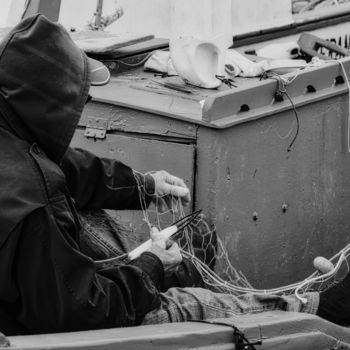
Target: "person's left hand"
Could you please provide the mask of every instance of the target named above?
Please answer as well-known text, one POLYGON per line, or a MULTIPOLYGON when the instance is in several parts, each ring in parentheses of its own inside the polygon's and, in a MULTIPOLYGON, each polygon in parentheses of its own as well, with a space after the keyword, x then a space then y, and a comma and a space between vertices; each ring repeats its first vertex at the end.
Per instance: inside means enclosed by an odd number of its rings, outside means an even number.
POLYGON ((180 178, 174 176, 163 170, 149 173, 153 178, 155 182, 155 191, 153 201, 156 205, 159 211, 162 212, 166 211, 167 206, 171 210, 177 211, 176 201, 180 198, 182 205, 187 206, 190 202, 191 199, 190 192, 184 181, 180 178))
POLYGON ((156 227, 151 227, 150 235, 152 240, 152 244, 148 251, 156 255, 161 261, 163 265, 165 271, 171 270, 180 264, 182 260, 182 257, 180 249, 177 243, 175 243, 168 239, 163 236, 156 227))

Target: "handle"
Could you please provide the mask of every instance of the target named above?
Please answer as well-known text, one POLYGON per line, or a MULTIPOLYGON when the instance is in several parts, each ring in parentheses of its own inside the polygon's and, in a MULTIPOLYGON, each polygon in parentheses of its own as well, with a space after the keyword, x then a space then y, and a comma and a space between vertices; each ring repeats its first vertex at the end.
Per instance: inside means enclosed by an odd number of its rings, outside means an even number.
MULTIPOLYGON (((129 252, 128 256, 130 260, 133 260, 139 257, 142 253, 146 251, 150 248, 152 244, 152 240, 150 239, 149 239, 136 248, 130 252, 129 252)), ((170 238, 173 234, 175 234, 178 230, 177 226, 170 226, 159 232, 164 236, 165 240, 166 239, 170 238)))

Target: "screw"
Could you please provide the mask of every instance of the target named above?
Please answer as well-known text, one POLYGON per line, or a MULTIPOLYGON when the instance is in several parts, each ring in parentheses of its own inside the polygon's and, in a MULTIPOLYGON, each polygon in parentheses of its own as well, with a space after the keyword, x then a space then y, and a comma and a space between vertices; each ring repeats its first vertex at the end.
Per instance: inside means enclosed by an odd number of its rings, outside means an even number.
POLYGON ((257 221, 258 219, 258 214, 259 213, 255 212, 253 213, 253 217, 252 217, 254 221, 257 221))

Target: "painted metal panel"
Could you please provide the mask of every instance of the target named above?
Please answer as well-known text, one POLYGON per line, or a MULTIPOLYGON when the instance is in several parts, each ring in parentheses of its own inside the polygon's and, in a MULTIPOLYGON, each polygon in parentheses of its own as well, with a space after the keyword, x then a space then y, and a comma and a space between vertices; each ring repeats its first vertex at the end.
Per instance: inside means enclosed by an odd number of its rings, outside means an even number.
POLYGON ((105 140, 96 140, 84 138, 82 130, 77 130, 73 138, 71 145, 74 147, 80 147, 88 150, 102 157, 115 158, 123 162, 138 171, 145 172, 149 171, 166 169, 171 172, 183 178, 190 187, 193 182, 193 177, 194 145, 160 141, 147 138, 132 136, 125 134, 108 134, 105 140))
MULTIPOLYGON (((234 124, 242 123, 293 108, 288 98, 276 98, 276 94, 281 87, 277 77, 272 77, 267 79, 235 77, 236 88, 231 88, 224 83, 217 89, 203 89, 187 85, 179 76, 163 78, 148 72, 138 69, 112 77, 110 84, 100 87, 94 87, 89 91, 95 100, 99 102, 128 108, 166 117, 172 120, 182 120, 189 123, 214 128, 227 128, 234 124), (180 92, 164 86, 165 83, 172 83, 187 89, 187 92, 180 92)), ((337 61, 331 61, 318 67, 311 67, 291 73, 286 77, 293 82, 288 84, 287 91, 295 106, 301 106, 346 93, 348 89, 346 82, 350 74, 350 57, 337 61)))
MULTIPOLYGON (((153 139, 131 136, 123 133, 117 134, 107 134, 106 140, 101 140, 87 139, 84 135, 84 130, 77 130, 72 141, 71 146, 85 149, 101 157, 114 158, 130 166, 134 169, 143 173, 155 170, 166 170, 184 179, 188 186, 193 192, 195 146, 192 144, 186 144, 153 140, 153 139)), ((123 224, 138 234, 145 233, 149 233, 148 227, 143 220, 142 211, 117 211, 111 213, 123 224)), ((163 222, 172 222, 172 215, 162 215, 163 222)), ((142 237, 137 237, 137 241, 143 240, 142 237)))
POLYGON ((188 139, 188 142, 194 142, 196 138, 196 133, 197 129, 195 125, 183 122, 173 119, 163 118, 153 114, 141 111, 136 111, 132 109, 103 103, 94 102, 88 104, 85 108, 79 123, 79 126, 84 127, 87 125, 87 121, 89 117, 107 118, 109 122, 108 129, 111 131, 119 131, 147 135, 154 135, 155 138, 165 137, 169 140, 170 138, 183 139, 188 139))
POLYGON ((322 100, 298 108, 300 125, 300 129, 290 153, 288 148, 296 132, 296 119, 293 111, 282 111, 254 121, 219 130, 200 127, 198 134, 198 145, 196 189, 196 209, 202 208, 209 217, 216 222, 218 232, 228 250, 233 265, 244 273, 255 287, 262 288, 271 288, 304 279, 312 270, 312 260, 315 256, 322 255, 329 257, 350 241, 350 223, 349 219, 350 205, 350 155, 347 149, 347 119, 349 111, 349 102, 347 93, 340 96, 322 100))
MULTIPOLYGON (((239 88, 208 91, 193 88, 193 96, 188 99, 171 90, 154 92, 132 89, 136 81, 140 84, 152 81, 154 75, 138 70, 118 76, 110 85, 94 91, 94 95, 101 103, 95 102, 82 118, 81 125, 86 125, 86 117, 90 114, 100 117, 106 116, 111 122, 109 128, 122 135, 139 140, 139 146, 132 149, 136 157, 125 160, 148 171, 146 160, 156 162, 162 168, 186 178, 195 189, 194 209, 201 209, 216 223, 219 235, 224 240, 234 266, 243 271, 251 282, 258 288, 271 288, 303 279, 312 271, 312 259, 318 255, 331 256, 348 242, 350 237, 348 214, 350 207, 350 188, 347 177, 350 168, 347 141, 349 105, 346 77, 341 66, 335 62, 321 67, 301 71, 288 86, 288 93, 299 113, 300 130, 289 153, 288 149, 298 129, 292 103, 286 98, 280 103, 274 97, 278 85, 276 80, 245 79, 237 81, 239 88), (181 147, 189 144, 194 150, 195 142, 197 151, 195 177, 186 175, 189 166, 194 164, 194 160, 177 163, 182 158, 181 147), (143 147, 145 139, 161 142, 152 144, 146 156, 143 147), (249 105, 249 111, 240 111, 241 103, 249 105), (200 114, 192 115, 202 100, 200 114), (161 157, 163 144, 168 151, 161 157), (137 158, 139 150, 142 156, 137 158)), ((108 148, 90 140, 88 145, 92 150, 96 147, 108 148)), ((343 59, 344 70, 349 73, 350 59, 343 59)), ((83 145, 87 146, 86 141, 79 140, 83 145)))

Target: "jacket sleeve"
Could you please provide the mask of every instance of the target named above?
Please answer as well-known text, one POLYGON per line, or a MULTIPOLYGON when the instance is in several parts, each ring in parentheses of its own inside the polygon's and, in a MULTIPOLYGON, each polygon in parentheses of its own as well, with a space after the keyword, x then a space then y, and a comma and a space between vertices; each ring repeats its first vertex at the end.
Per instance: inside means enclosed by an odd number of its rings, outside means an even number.
POLYGON ((100 158, 85 150, 69 148, 61 162, 61 167, 66 177, 66 182, 69 190, 78 208, 103 209, 113 209, 117 210, 128 209, 142 209, 142 205, 148 206, 154 192, 154 179, 149 175, 144 175, 134 171, 123 163, 113 159, 104 158, 100 158), (144 200, 141 204, 140 196, 144 200))
POLYGON ((23 228, 17 250, 16 269, 16 285, 18 286, 21 305, 19 321, 29 332, 41 333, 84 330, 136 325, 140 323, 146 314, 160 305, 160 296, 157 286, 162 282, 164 273, 162 264, 156 256, 149 252, 144 254, 132 264, 97 270, 93 260, 81 253, 78 249, 69 231, 72 226, 63 218, 64 214, 52 216, 52 209, 50 205, 45 208, 38 210, 27 218, 23 228))

